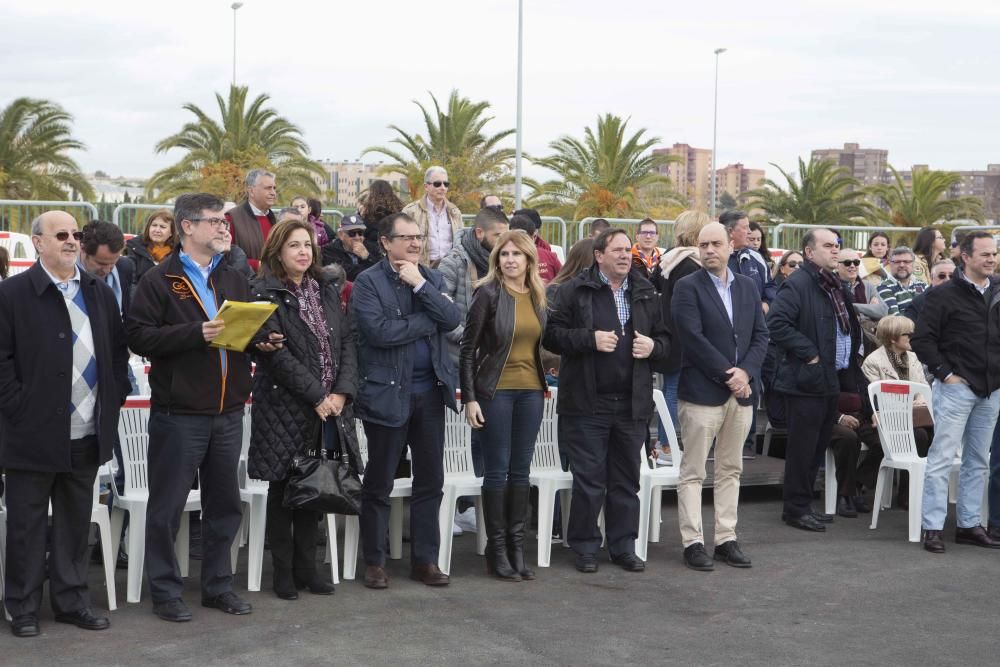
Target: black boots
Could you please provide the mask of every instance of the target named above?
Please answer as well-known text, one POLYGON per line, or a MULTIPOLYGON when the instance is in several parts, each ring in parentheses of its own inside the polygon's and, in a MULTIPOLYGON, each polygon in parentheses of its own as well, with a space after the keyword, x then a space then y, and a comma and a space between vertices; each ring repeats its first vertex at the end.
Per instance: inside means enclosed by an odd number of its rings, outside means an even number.
POLYGON ((521 581, 522 577, 511 565, 508 557, 507 546, 507 535, 508 531, 506 505, 507 488, 484 488, 482 490, 482 497, 487 539, 486 552, 487 572, 505 581, 521 581))
POLYGON ((514 570, 518 572, 523 580, 531 580, 535 579, 535 572, 526 566, 524 556, 524 545, 528 522, 530 485, 509 485, 507 489, 507 531, 509 560, 514 570))

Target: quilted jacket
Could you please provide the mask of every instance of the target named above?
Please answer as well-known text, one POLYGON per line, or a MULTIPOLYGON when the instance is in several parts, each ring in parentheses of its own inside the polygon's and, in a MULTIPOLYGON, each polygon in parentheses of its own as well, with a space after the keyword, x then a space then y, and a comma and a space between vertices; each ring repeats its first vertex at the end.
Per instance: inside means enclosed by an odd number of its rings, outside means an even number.
POLYGON ((282 282, 272 277, 257 279, 251 286, 252 298, 257 301, 270 301, 279 307, 263 327, 262 333, 279 332, 286 336, 283 348, 273 353, 254 353, 257 366, 253 381, 253 398, 248 472, 252 478, 273 481, 285 480, 294 456, 313 449, 320 437, 321 421, 313 408, 329 393, 347 394, 349 401, 337 422, 339 436, 350 440, 346 443, 349 451, 357 451, 356 431, 350 402, 356 394, 357 364, 355 337, 349 315, 342 312, 339 291, 331 275, 326 273, 319 279, 334 364, 334 380, 332 389, 323 388, 320 378, 321 370, 317 339, 299 315, 299 302, 282 282))

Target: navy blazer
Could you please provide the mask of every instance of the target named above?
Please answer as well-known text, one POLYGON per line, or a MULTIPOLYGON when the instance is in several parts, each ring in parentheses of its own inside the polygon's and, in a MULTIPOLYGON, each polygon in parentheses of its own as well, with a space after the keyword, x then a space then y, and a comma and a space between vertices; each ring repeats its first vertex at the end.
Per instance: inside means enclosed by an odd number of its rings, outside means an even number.
MULTIPOLYGON (((680 280, 675 287, 671 307, 671 311, 677 334, 683 341, 681 368, 678 392, 679 399, 700 405, 716 406, 724 404, 732 394, 725 383, 730 378, 726 371, 735 366, 744 370, 751 379, 759 378, 768 343, 768 333, 761 304, 759 289, 752 279, 734 273, 735 278, 730 288, 733 302, 733 320, 731 324, 722 300, 707 269, 702 269, 680 280)), ((755 396, 737 401, 742 405, 752 405, 755 396)))

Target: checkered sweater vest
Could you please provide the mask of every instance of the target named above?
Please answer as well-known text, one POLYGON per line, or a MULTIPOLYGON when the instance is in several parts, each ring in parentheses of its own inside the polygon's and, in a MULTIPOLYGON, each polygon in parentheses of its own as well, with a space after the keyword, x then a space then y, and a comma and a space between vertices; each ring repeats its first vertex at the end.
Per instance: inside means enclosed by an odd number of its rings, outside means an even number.
POLYGON ((69 314, 73 333, 73 363, 70 422, 70 439, 77 439, 96 433, 95 411, 97 399, 98 372, 93 334, 82 290, 78 289, 73 297, 65 299, 69 314))

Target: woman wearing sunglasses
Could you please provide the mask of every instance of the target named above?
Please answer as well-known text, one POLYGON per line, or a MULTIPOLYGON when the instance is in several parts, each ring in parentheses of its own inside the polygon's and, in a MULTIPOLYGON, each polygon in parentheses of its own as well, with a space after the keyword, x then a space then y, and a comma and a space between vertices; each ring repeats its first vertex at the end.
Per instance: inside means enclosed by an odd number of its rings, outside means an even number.
POLYGON ((776 285, 779 286, 794 272, 802 265, 803 258, 800 252, 793 250, 788 250, 782 256, 775 268, 773 277, 776 285))

